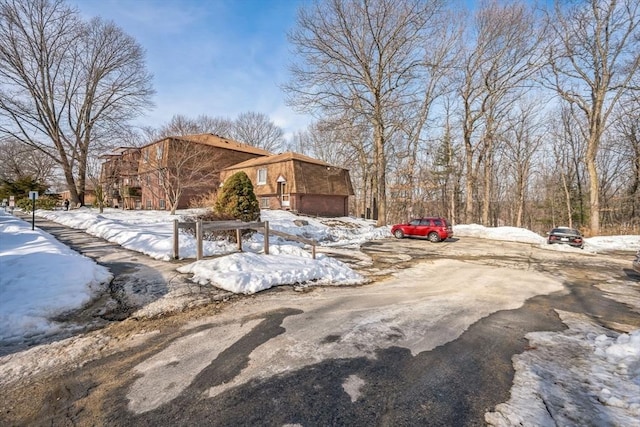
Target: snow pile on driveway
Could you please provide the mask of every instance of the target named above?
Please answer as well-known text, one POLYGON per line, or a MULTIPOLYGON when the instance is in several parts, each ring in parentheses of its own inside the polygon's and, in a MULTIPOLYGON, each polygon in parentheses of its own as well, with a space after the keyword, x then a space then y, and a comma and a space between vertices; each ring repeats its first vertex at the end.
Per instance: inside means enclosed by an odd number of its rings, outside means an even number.
POLYGON ((496 240, 517 242, 537 244, 545 243, 546 239, 538 234, 524 228, 510 227, 487 227, 476 224, 472 224, 468 225, 453 225, 454 237, 474 237, 486 239, 496 240))
POLYGON ((584 239, 584 250, 566 245, 558 244, 548 245, 546 237, 544 237, 527 229, 514 227, 487 227, 476 224, 468 225, 453 225, 454 237, 458 238, 463 237, 473 237, 485 239, 526 243, 538 245, 549 250, 585 253, 594 253, 619 250, 628 251, 635 251, 640 249, 640 235, 598 236, 584 239))
POLYGON ((532 349, 513 357, 516 372, 510 400, 497 406, 495 412, 486 413, 485 419, 490 426, 534 426, 587 425, 640 426, 640 329, 629 333, 616 334, 593 323, 586 315, 559 311, 559 315, 569 329, 562 332, 534 332, 526 335, 532 349))
POLYGON ((183 267, 177 268, 179 272, 193 274, 192 280, 200 284, 213 284, 217 287, 236 293, 251 294, 282 284, 346 285, 363 283, 366 279, 341 262, 320 253, 315 260, 300 249, 298 254, 260 255, 254 253, 234 254, 218 258, 198 261, 183 267))

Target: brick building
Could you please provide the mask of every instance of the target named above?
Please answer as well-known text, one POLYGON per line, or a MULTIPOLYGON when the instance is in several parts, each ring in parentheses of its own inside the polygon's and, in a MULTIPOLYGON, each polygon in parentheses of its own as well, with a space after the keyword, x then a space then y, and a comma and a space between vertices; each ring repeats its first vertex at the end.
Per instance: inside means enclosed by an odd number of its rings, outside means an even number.
POLYGON ((172 201, 177 201, 177 209, 187 208, 191 199, 218 190, 222 182, 238 171, 245 171, 254 185, 254 190, 263 209, 281 209, 313 215, 328 216, 348 216, 348 197, 354 194, 348 170, 336 167, 304 155, 290 152, 274 155, 264 150, 212 134, 201 134, 176 137, 167 137, 139 148, 121 148, 112 154, 105 156, 101 174, 101 182, 107 195, 108 205, 125 209, 151 209, 170 210, 172 201))
POLYGON ((348 205, 348 197, 354 194, 348 170, 336 167, 316 159, 297 153, 287 152, 278 155, 256 158, 228 167, 221 172, 221 177, 223 181, 238 171, 245 171, 251 180, 261 208, 266 209, 282 209, 311 215, 326 216, 347 216, 349 212, 348 205))

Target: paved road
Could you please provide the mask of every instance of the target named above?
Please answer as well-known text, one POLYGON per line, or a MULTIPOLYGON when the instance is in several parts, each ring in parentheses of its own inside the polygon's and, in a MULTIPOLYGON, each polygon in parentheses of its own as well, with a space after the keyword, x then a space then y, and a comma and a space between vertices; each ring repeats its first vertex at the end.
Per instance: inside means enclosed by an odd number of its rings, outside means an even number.
POLYGON ((556 331, 565 329, 555 310, 582 312, 602 325, 617 330, 622 326, 640 328, 640 317, 625 305, 610 298, 599 287, 602 283, 635 284, 639 280, 628 267, 629 254, 588 255, 559 253, 524 244, 463 239, 434 244, 425 241, 391 239, 367 243, 358 253, 337 249, 326 249, 374 279, 372 283, 357 287, 340 288, 322 287, 300 293, 285 287, 164 318, 128 319, 88 335, 108 337, 102 349, 85 362, 64 365, 58 370, 43 370, 5 388, 0 406, 0 424, 109 425, 305 425, 397 426, 438 425, 465 426, 484 425, 484 413, 507 399, 514 374, 511 357, 526 350, 528 343, 524 336, 531 331, 556 331))

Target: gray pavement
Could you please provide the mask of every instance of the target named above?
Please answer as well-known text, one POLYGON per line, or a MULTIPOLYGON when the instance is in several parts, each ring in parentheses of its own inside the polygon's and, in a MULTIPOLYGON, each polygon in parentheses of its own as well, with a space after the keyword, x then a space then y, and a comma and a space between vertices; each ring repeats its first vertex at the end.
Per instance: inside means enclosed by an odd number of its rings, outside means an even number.
MULTIPOLYGON (((394 278, 356 287, 320 287, 301 293, 284 286, 230 302, 214 313, 206 306, 197 316, 183 315, 117 323, 109 328, 109 340, 84 363, 73 361, 60 368, 32 373, 0 389, 0 425, 104 425, 329 426, 485 426, 484 414, 509 398, 514 374, 512 357, 530 349, 526 334, 535 331, 560 331, 566 328, 557 311, 577 312, 594 323, 620 332, 640 327, 639 314, 613 293, 618 287, 633 288, 639 279, 629 274, 627 254, 563 254, 530 245, 463 239, 435 245, 424 241, 387 239, 362 245, 359 260, 371 256, 370 272, 396 271, 394 278)), ((129 312, 127 301, 112 313, 153 318, 154 307, 165 307, 177 292, 184 292, 191 303, 218 295, 214 289, 199 289, 174 270, 176 263, 156 261, 64 227, 43 222, 36 224, 72 247, 85 238, 93 241, 79 251, 95 254, 97 262, 123 270, 117 276, 133 301, 137 287, 151 302, 129 312), (132 278, 128 269, 138 269, 132 278)), ((61 348, 44 349, 40 359, 66 360, 80 342, 61 348)), ((29 355, 16 355, 15 366, 24 367, 29 355)))

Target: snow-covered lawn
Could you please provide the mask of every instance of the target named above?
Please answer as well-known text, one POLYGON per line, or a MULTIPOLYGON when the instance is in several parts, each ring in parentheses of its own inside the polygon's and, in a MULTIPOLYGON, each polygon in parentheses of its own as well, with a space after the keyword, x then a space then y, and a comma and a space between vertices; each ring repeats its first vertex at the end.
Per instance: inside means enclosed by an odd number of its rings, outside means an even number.
POLYGON ((56 333, 58 329, 57 323, 49 319, 66 311, 80 307, 104 289, 102 287, 112 279, 111 273, 104 267, 97 265, 94 261, 79 254, 37 228, 32 231, 30 224, 0 210, 0 342, 15 339, 19 340, 26 336, 43 332, 56 333))
MULTIPOLYGON (((583 424, 640 425, 640 331, 618 334, 594 324, 585 316, 568 313, 560 313, 569 330, 557 333, 543 332, 528 334, 533 349, 513 358, 516 371, 511 399, 487 414, 487 423, 498 425, 552 425, 553 420, 566 424, 583 424), (600 418, 592 418, 584 405, 600 405, 600 418), (562 407, 564 396, 570 396, 572 402, 582 402, 582 406, 562 407)), ((32 231, 30 224, 0 210, 0 343, 32 334, 55 333, 58 325, 50 318, 85 304, 112 279, 109 271, 71 250, 40 229, 32 231)), ((302 245, 273 237, 270 242, 270 255, 263 255, 263 235, 255 233, 243 245, 245 252, 238 254, 235 242, 205 241, 204 256, 229 254, 227 256, 197 261, 182 267, 181 272, 193 274, 193 280, 203 284, 211 284, 237 293, 251 293, 274 286, 309 282, 338 285, 360 283, 365 279, 343 263, 321 253, 313 260, 309 250, 302 245)), ((70 211, 37 211, 38 216, 75 228, 161 260, 171 259, 173 220, 191 217, 194 211, 180 211, 177 216, 155 211, 126 211, 107 209, 101 215, 94 209, 84 208, 70 211)), ((389 227, 375 227, 374 222, 351 218, 324 219, 300 217, 282 211, 263 211, 262 220, 268 221, 273 229, 316 240, 323 246, 347 246, 357 250, 358 245, 369 240, 390 237, 389 227)), ((477 225, 459 225, 454 227, 455 236, 524 242, 539 245, 546 250, 581 251, 564 245, 547 245, 545 238, 527 230, 510 227, 489 228, 477 225)), ((586 239, 584 252, 593 253, 609 250, 625 250, 633 252, 640 248, 640 236, 609 236, 586 239)), ((195 239, 186 233, 180 233, 180 253, 185 258, 195 258, 195 239)), ((640 313, 640 307, 622 293, 617 296, 640 313)))

